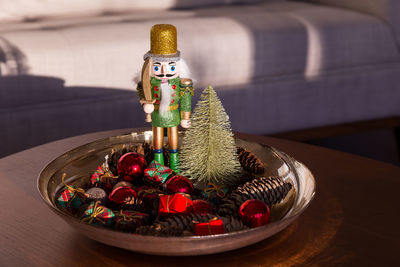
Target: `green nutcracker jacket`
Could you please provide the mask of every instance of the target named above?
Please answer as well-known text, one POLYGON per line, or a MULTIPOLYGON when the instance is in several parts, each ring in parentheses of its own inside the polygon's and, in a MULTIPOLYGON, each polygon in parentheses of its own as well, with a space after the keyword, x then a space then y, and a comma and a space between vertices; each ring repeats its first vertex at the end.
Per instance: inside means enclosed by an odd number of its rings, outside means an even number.
MULTIPOLYGON (((159 106, 162 97, 161 92, 161 80, 155 77, 151 77, 150 83, 151 87, 152 98, 155 100, 154 107, 155 108, 151 115, 152 121, 152 126, 165 128, 174 127, 179 125, 181 120, 181 112, 191 112, 191 101, 193 94, 193 87, 181 88, 180 83, 180 79, 179 77, 169 80, 168 82, 171 86, 173 90, 171 97, 171 101, 169 105, 168 110, 163 113, 159 113, 159 106)), ((138 84, 137 90, 139 95, 140 99, 144 99, 144 93, 141 84, 138 84)))

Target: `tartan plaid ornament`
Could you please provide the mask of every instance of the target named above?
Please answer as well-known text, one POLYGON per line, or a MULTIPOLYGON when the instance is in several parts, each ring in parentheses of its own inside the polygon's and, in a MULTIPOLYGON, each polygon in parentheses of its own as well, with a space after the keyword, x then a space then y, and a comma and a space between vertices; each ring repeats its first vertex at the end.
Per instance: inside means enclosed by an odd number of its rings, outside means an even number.
POLYGON ((211 235, 220 234, 225 233, 225 231, 222 220, 215 217, 204 223, 200 223, 196 221, 193 221, 195 225, 194 226, 194 234, 198 236, 211 235))
POLYGON ((162 183, 165 183, 168 178, 172 173, 172 169, 162 165, 156 161, 154 160, 153 160, 144 171, 144 181, 152 185, 158 185, 162 183))
POLYGON ((102 165, 97 167, 97 168, 94 173, 93 173, 89 179, 89 185, 92 186, 100 187, 107 191, 111 191, 112 187, 117 183, 118 177, 119 176, 114 176, 113 174, 108 168, 105 164, 102 165))
POLYGON ((62 191, 60 195, 56 200, 57 205, 68 210, 68 211, 73 212, 77 211, 81 205, 85 202, 88 197, 83 188, 76 188, 75 186, 69 185, 65 183, 65 179, 66 175, 65 172, 62 176, 62 182, 66 187, 66 189, 62 191))
POLYGON ((100 185, 101 181, 101 175, 105 174, 104 173, 104 171, 101 166, 98 166, 94 173, 90 176, 89 181, 89 185, 93 186, 97 186, 100 185))
POLYGON ((98 202, 92 202, 88 207, 84 213, 81 219, 81 221, 85 222, 92 225, 102 226, 107 225, 107 226, 111 226, 115 217, 115 215, 111 210, 104 206, 100 205, 100 201, 96 201, 98 202))

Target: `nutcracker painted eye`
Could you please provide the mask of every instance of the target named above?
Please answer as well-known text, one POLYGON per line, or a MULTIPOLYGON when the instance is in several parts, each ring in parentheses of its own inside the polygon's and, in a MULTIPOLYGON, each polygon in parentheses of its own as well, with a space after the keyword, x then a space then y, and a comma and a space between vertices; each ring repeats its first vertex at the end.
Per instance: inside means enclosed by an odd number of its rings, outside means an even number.
POLYGON ((161 70, 161 63, 159 62, 154 62, 152 65, 152 72, 158 74, 161 70))
POLYGON ((176 70, 176 62, 170 62, 168 63, 169 67, 169 71, 171 72, 175 72, 176 70))

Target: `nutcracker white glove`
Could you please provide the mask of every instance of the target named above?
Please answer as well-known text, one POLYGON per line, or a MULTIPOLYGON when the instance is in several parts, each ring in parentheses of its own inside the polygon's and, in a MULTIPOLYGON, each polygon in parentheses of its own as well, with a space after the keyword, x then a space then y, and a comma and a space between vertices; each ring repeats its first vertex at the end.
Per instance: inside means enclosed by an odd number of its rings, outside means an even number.
POLYGON ((183 128, 189 128, 191 126, 191 122, 190 119, 188 120, 181 120, 181 123, 180 123, 183 128))
POLYGON ((151 114, 154 110, 154 105, 152 104, 144 104, 143 107, 144 112, 148 114, 151 114))

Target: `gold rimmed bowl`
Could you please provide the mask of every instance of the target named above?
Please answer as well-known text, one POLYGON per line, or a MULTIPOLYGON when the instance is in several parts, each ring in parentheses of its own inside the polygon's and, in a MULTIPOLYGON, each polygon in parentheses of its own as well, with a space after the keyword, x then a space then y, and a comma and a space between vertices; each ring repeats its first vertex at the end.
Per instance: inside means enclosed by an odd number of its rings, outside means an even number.
POLYGON ((291 181, 296 191, 296 197, 293 204, 282 218, 263 226, 235 232, 205 236, 168 237, 145 236, 136 234, 117 231, 110 228, 92 226, 81 221, 72 215, 58 208, 55 202, 56 193, 65 186, 62 182, 62 174, 67 173, 69 178, 66 182, 78 185, 86 183, 88 178, 98 166, 102 164, 106 155, 110 154, 112 149, 116 150, 127 144, 141 143, 152 139, 152 131, 144 131, 115 136, 95 141, 71 150, 56 158, 43 169, 38 178, 38 189, 43 199, 52 211, 63 219, 81 234, 105 244, 147 254, 166 255, 197 255, 210 254, 232 250, 253 244, 269 237, 284 229, 289 225, 307 208, 314 196, 316 184, 313 175, 305 165, 275 148, 246 141, 239 139, 235 139, 237 145, 244 147, 256 154, 264 162, 265 170, 264 176, 281 176, 285 180, 291 181))

